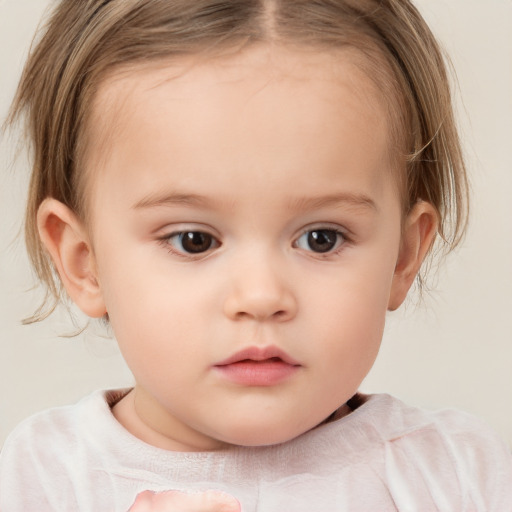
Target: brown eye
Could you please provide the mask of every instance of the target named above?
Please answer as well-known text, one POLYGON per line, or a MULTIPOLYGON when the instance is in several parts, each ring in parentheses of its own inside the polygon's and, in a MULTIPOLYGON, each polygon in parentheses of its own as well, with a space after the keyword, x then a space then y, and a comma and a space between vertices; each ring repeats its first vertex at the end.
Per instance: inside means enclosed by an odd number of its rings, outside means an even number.
POLYGON ((305 232, 297 241, 296 244, 299 248, 317 253, 327 253, 339 247, 344 241, 343 235, 338 231, 331 229, 317 229, 305 232))
POLYGON ((214 237, 210 234, 198 231, 186 232, 176 233, 169 237, 168 242, 176 251, 192 254, 197 254, 205 252, 217 246, 217 243, 214 237))

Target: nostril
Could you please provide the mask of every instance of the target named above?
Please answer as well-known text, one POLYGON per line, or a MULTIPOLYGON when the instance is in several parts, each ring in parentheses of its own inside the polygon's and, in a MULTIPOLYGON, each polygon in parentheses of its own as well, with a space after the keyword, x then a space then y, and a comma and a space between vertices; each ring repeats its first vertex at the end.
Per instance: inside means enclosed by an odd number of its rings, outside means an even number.
POLYGON ((281 320, 285 319, 289 314, 284 310, 279 310, 269 314, 265 312, 254 312, 238 311, 236 314, 236 319, 241 320, 248 318, 259 320, 269 320, 267 319, 281 320))
POLYGON ((239 321, 249 319, 260 321, 269 321, 269 320, 282 322, 287 320, 293 318, 296 313, 297 304, 293 293, 289 288, 282 286, 277 286, 275 280, 271 282, 258 280, 249 280, 245 277, 245 281, 241 279, 225 298, 223 306, 224 313, 233 320, 239 321))

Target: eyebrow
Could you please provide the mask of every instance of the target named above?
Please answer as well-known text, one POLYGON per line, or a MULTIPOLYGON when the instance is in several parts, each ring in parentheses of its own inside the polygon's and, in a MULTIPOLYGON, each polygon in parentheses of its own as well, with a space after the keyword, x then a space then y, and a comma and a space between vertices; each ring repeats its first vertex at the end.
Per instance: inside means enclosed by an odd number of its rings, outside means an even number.
MULTIPOLYGON (((352 208, 378 211, 377 205, 373 199, 365 194, 341 193, 323 196, 303 197, 290 199, 289 206, 293 211, 306 211, 330 207, 343 206, 347 206, 352 208)), ((133 209, 145 209, 159 207, 170 207, 181 206, 205 208, 212 208, 216 202, 211 199, 198 194, 180 193, 162 194, 151 194, 141 199, 132 206, 133 209)))
POLYGON ((290 206, 293 210, 302 211, 312 210, 329 207, 344 206, 352 207, 358 209, 378 211, 377 203, 369 196, 364 194, 348 193, 340 193, 323 196, 303 197, 291 200, 290 206))
POLYGON ((190 206, 206 208, 212 206, 212 201, 207 197, 195 194, 179 193, 173 193, 167 194, 152 194, 145 197, 140 200, 131 207, 134 209, 143 209, 164 206, 172 207, 173 206, 190 206))

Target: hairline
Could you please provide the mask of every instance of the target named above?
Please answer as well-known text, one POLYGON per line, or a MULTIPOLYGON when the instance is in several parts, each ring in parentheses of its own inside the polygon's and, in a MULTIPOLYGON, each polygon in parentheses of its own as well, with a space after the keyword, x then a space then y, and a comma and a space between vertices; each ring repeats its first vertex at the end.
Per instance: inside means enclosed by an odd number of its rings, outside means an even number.
MULTIPOLYGON (((290 44, 261 41, 250 45, 237 46, 231 45, 221 51, 198 51, 189 55, 158 57, 145 62, 131 61, 106 68, 102 74, 97 77, 94 83, 95 93, 90 101, 78 141, 76 177, 76 197, 80 198, 80 202, 76 205, 76 212, 87 226, 91 220, 90 211, 91 205, 90 196, 95 172, 103 168, 114 136, 119 136, 125 116, 112 116, 113 111, 119 112, 122 101, 127 99, 127 94, 114 98, 112 103, 104 101, 104 94, 115 81, 130 77, 135 73, 157 70, 167 66, 170 71, 168 81, 184 76, 197 65, 210 64, 212 58, 222 60, 260 46, 269 46, 280 47, 293 51, 320 51, 324 53, 349 55, 350 61, 369 81, 373 101, 379 102, 386 114, 388 165, 395 179, 404 218, 410 207, 407 203, 406 176, 406 154, 405 147, 400 147, 400 139, 404 139, 405 124, 399 113, 401 100, 396 91, 387 93, 386 89, 391 89, 390 85, 383 87, 383 81, 376 78, 372 72, 372 60, 368 54, 355 45, 347 44, 337 48, 324 44, 290 44), (92 136, 93 124, 100 123, 100 136, 92 136), (102 112, 101 119, 97 112, 101 101, 102 112), (176 74, 171 76, 171 69, 177 70, 176 74), (91 151, 97 156, 91 158, 91 151), (394 98, 390 101, 386 101, 390 96, 394 98), (93 139, 96 144, 91 148, 93 139)), ((386 63, 382 68, 388 68, 384 74, 389 78, 388 84, 393 80, 391 67, 386 63)), ((386 56, 377 48, 380 60, 387 61, 386 56)))

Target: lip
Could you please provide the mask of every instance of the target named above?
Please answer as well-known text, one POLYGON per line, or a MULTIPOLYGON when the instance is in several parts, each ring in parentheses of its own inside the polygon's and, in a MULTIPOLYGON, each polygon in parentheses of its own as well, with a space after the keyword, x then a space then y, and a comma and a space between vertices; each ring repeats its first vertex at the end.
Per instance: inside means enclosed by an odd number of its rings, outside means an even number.
POLYGON ((301 365, 284 351, 274 346, 266 347, 250 347, 237 352, 229 357, 215 364, 213 367, 222 377, 236 384, 244 386, 271 386, 276 385, 288 379, 300 369, 301 365))
POLYGON ((300 366, 299 362, 295 360, 280 348, 273 346, 267 346, 265 347, 249 347, 241 350, 226 359, 215 364, 214 366, 224 366, 246 360, 263 361, 277 358, 290 365, 296 366, 300 366))

